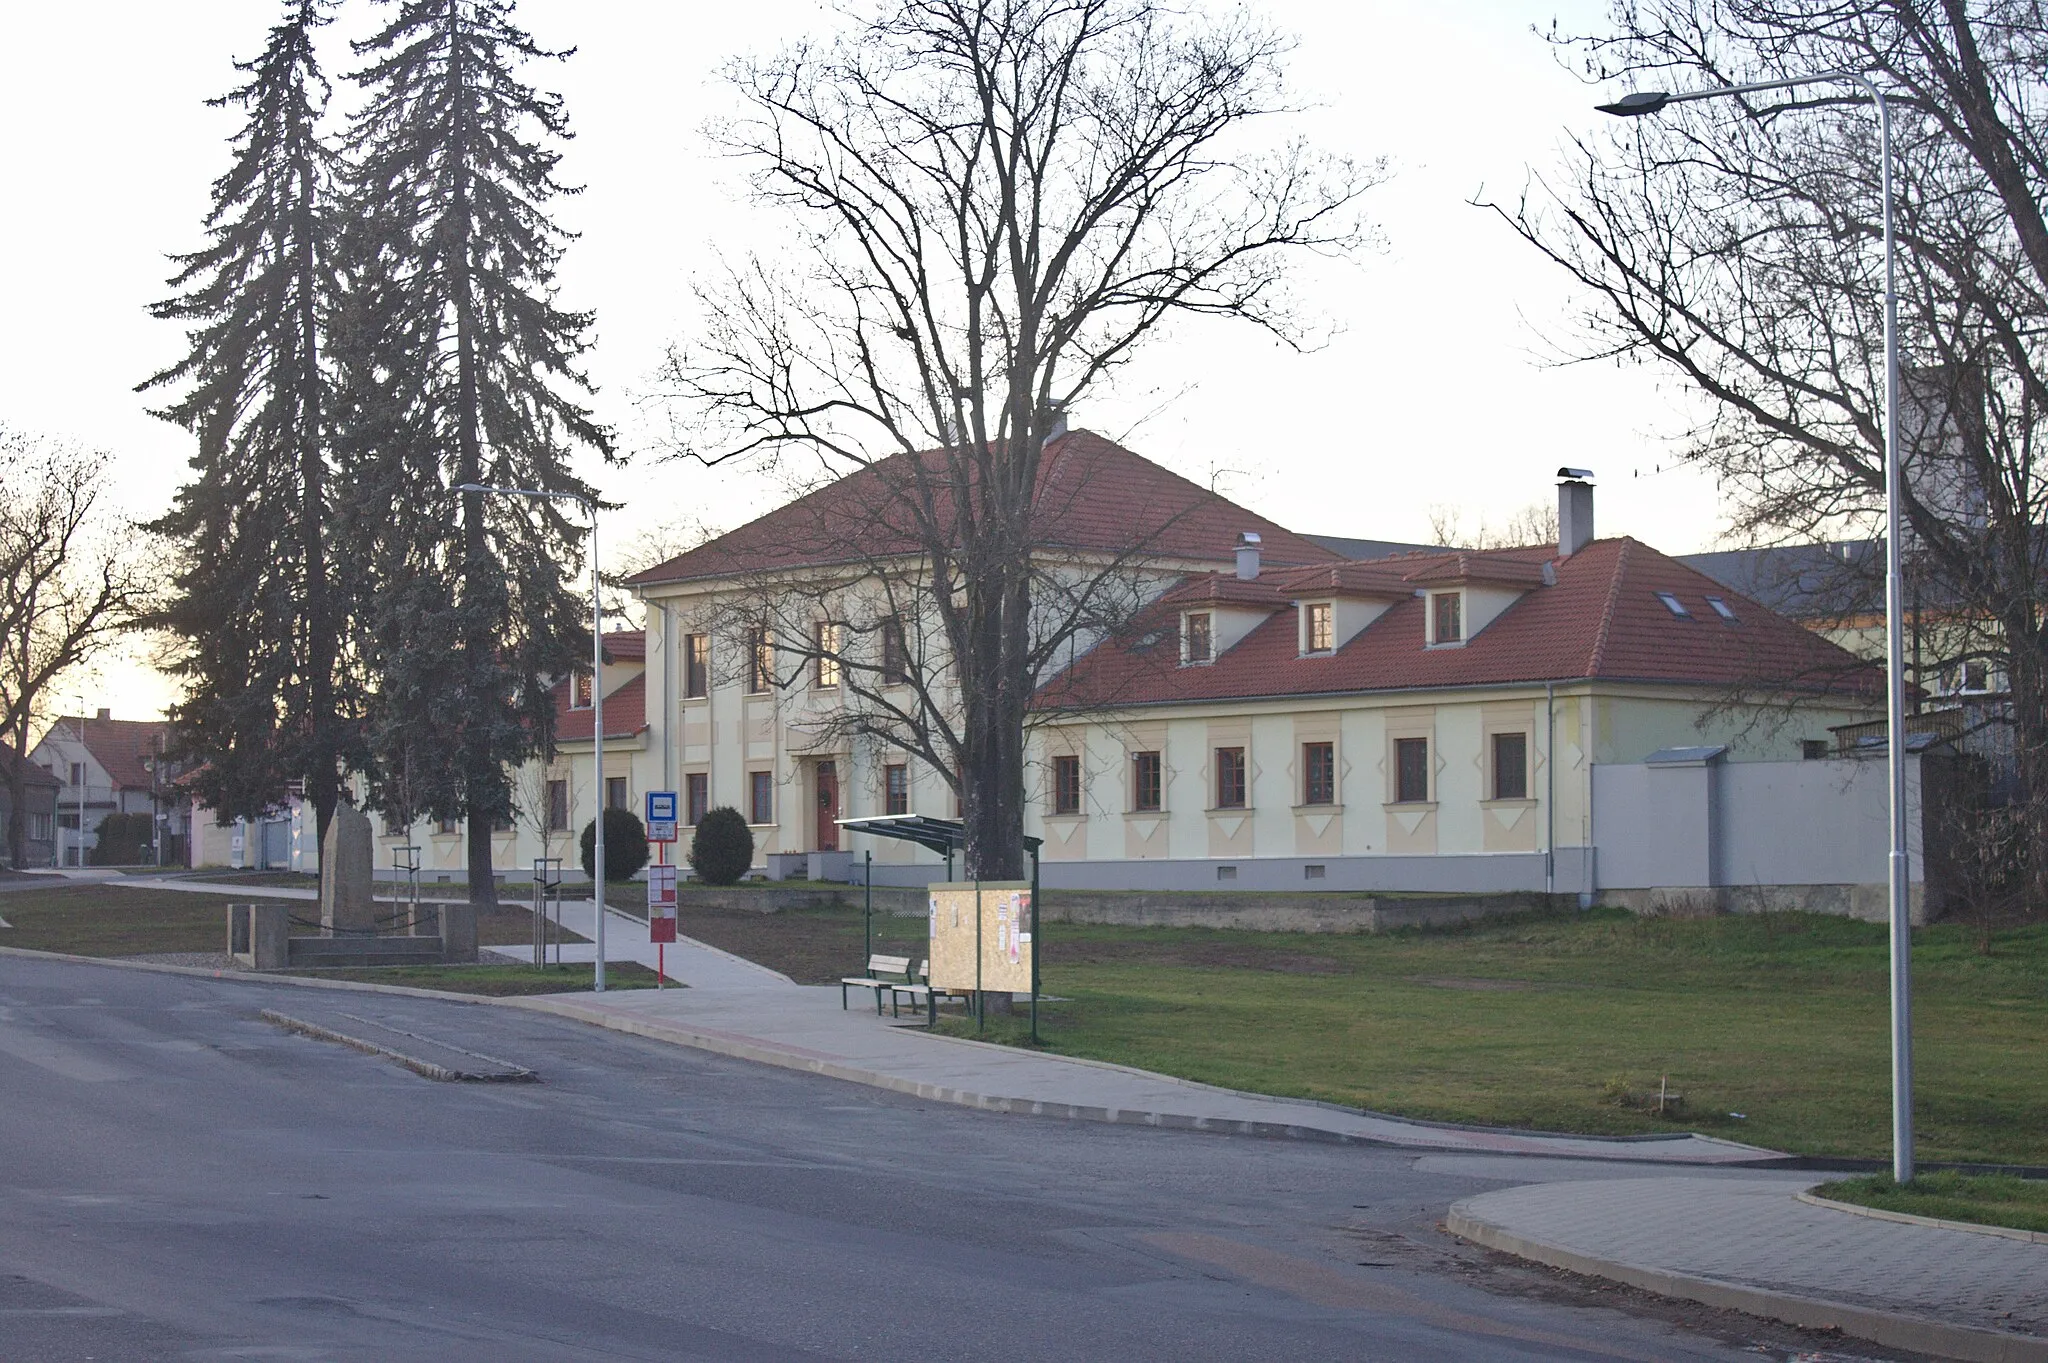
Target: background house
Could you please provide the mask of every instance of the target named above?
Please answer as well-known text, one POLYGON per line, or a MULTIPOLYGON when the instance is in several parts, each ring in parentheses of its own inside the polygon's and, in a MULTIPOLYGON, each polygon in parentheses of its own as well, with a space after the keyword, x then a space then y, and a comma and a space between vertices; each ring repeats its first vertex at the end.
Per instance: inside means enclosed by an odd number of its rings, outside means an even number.
POLYGON ((168 721, 116 721, 104 707, 94 717, 67 716, 56 719, 32 750, 30 760, 57 778, 60 785, 56 820, 61 864, 80 865, 92 861, 103 821, 111 814, 141 815, 150 822, 154 836, 139 839, 139 861, 184 864, 189 823, 188 807, 176 783, 177 770, 162 757, 170 741, 168 721))
POLYGON ((56 865, 55 822, 59 783, 49 772, 31 762, 25 762, 10 745, 0 742, 0 865, 9 864, 11 851, 6 835, 12 819, 11 788, 16 771, 21 771, 24 788, 23 810, 26 838, 21 866, 12 869, 48 867, 56 865))

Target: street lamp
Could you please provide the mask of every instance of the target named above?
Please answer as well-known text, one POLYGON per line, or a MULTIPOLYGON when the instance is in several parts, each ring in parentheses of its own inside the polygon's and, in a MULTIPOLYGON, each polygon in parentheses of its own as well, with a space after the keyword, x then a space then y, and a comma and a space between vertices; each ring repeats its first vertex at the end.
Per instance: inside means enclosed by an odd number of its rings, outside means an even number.
POLYGON ((593 618, 593 667, 592 696, 595 812, 593 824, 594 940, 595 959, 593 991, 605 991, 605 885, 603 713, 602 699, 603 623, 598 545, 597 508, 595 500, 573 493, 466 483, 455 487, 454 492, 571 501, 583 508, 590 520, 591 591, 593 618))
POLYGON ((1722 87, 1682 93, 1636 92, 1597 109, 1616 116, 1633 117, 1658 112, 1671 104, 1825 83, 1860 85, 1876 111, 1880 137, 1884 288, 1883 339, 1885 362, 1884 421, 1884 477, 1886 533, 1886 630, 1887 746, 1890 816, 1888 882, 1890 953, 1893 1129, 1893 1175, 1900 1184, 1913 1178, 1911 978, 1904 727, 1902 539, 1900 498, 1901 476, 1897 430, 1899 371, 1896 312, 1896 247, 1894 231, 1891 119, 1887 97, 1866 73, 1843 70, 1790 79, 1722 87))

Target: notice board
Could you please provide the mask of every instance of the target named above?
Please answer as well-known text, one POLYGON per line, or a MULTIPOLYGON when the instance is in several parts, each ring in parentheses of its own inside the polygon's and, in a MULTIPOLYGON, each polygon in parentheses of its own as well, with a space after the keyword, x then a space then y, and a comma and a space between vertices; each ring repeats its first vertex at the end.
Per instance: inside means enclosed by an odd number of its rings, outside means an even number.
POLYGON ((1032 891, 1028 882, 937 883, 929 887, 929 983, 938 990, 1030 992, 1033 987, 1032 891))

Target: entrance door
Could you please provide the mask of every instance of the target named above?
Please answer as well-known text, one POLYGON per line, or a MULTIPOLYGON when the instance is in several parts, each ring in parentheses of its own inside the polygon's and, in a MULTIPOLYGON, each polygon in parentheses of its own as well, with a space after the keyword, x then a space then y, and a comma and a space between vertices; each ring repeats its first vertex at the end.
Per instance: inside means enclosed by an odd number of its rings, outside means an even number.
POLYGON ((837 851, 839 847, 839 829, 836 821, 840 816, 840 798, 835 762, 828 760, 815 763, 816 807, 815 851, 837 851))

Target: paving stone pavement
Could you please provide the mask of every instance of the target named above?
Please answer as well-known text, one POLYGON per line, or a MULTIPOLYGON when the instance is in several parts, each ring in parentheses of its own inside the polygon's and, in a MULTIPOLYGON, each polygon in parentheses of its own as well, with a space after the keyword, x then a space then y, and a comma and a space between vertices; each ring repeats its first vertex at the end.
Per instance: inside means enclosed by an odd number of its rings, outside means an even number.
POLYGON ((1822 1180, 1814 1174, 1759 1174, 1711 1179, 1677 1176, 1596 1182, 1546 1183, 1480 1194, 1455 1206, 1448 1224, 1454 1232, 1503 1249, 1511 1239, 1554 1252, 1545 1261, 1575 1268, 1565 1256, 1627 1268, 1852 1305, 1874 1313, 1903 1313, 1979 1330, 2034 1336, 2038 1349, 2017 1343, 1983 1353, 1955 1352, 1957 1357, 2048 1358, 2048 1246, 1988 1235, 1869 1218, 1801 1202, 1795 1194, 1822 1180))

